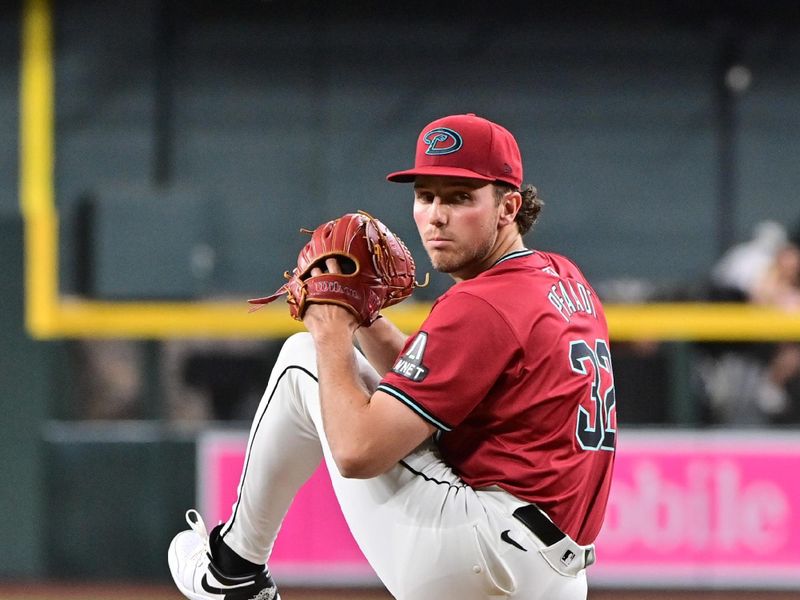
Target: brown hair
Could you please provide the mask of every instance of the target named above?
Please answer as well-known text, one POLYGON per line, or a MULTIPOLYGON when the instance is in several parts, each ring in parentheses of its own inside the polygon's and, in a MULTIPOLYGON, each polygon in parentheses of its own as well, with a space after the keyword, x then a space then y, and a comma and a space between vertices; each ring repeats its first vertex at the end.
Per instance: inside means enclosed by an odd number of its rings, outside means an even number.
POLYGON ((542 199, 538 197, 538 191, 533 185, 527 184, 518 189, 512 186, 502 183, 495 183, 495 198, 499 203, 505 194, 516 191, 519 191, 522 196, 522 204, 515 218, 518 229, 521 235, 525 235, 533 226, 537 220, 544 203, 542 199))

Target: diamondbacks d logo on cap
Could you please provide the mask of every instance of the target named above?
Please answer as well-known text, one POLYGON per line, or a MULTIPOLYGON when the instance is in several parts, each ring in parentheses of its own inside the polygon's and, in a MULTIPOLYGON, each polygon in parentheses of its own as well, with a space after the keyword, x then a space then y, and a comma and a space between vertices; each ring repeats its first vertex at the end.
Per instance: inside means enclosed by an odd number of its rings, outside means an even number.
POLYGON ((463 143, 461 136, 455 131, 448 128, 441 127, 432 129, 424 134, 423 139, 428 146, 424 154, 431 155, 443 155, 455 152, 461 148, 463 143))

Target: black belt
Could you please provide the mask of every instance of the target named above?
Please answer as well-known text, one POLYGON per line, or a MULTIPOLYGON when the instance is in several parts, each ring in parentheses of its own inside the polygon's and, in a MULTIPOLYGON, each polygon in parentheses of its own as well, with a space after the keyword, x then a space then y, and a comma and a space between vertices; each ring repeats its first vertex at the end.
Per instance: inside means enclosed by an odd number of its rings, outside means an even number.
POLYGON ((547 546, 551 546, 565 538, 566 534, 559 529, 535 504, 529 504, 516 509, 512 514, 530 530, 547 546))

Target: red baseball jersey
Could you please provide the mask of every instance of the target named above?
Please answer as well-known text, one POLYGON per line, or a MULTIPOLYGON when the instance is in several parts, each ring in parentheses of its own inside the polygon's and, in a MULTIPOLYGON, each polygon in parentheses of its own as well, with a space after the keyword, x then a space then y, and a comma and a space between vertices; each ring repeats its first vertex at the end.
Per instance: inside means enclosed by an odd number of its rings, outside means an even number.
POLYGON ((576 265, 560 255, 523 249, 505 256, 484 273, 454 285, 436 301, 420 330, 409 339, 392 369, 377 388, 397 398, 439 429, 436 438, 443 458, 472 488, 499 486, 519 498, 539 505, 563 531, 581 544, 592 543, 600 530, 607 502, 614 459, 616 430, 615 396, 607 324, 597 296, 576 265))

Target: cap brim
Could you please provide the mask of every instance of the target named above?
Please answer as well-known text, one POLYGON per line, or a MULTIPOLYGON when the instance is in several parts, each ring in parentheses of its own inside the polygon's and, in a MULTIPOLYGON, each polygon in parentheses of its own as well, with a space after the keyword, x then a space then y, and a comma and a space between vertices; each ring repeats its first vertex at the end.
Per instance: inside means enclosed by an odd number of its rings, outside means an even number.
POLYGON ((485 181, 495 181, 495 177, 489 177, 468 169, 445 166, 428 166, 394 172, 387 175, 387 180, 393 182, 406 183, 414 181, 417 176, 435 176, 456 177, 473 179, 477 179, 485 181))

